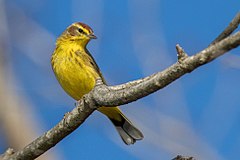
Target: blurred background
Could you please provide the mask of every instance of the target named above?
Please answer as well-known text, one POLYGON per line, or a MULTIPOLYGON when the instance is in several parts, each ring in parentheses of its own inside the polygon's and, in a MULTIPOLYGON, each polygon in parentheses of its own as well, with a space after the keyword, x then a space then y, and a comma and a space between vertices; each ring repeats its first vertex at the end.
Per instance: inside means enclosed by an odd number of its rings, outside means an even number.
MULTIPOLYGON (((182 0, 130 0, 113 1, 93 0, 72 0, 66 1, 50 0, 0 0, 0 153, 2 153, 9 147, 20 149, 52 127, 62 119, 65 113, 71 110, 74 106, 74 101, 62 89, 55 78, 50 65, 50 58, 55 46, 55 40, 67 26, 76 21, 81 21, 91 26, 99 39, 90 42, 88 47, 101 69, 109 84, 113 85, 123 83, 143 77, 164 69, 177 61, 175 46, 178 42, 190 56, 194 54, 208 46, 211 42, 229 23, 239 10, 240 0, 204 0, 200 1, 182 0)), ((134 145, 126 146, 121 139, 108 119, 98 112, 93 114, 74 132, 38 159, 45 160, 91 159, 122 160, 170 159, 179 154, 193 156, 197 159, 214 159, 223 160, 239 158, 240 148, 240 57, 238 48, 210 63, 188 74, 161 90, 149 96, 121 108, 139 129, 143 131, 145 138, 134 145)))

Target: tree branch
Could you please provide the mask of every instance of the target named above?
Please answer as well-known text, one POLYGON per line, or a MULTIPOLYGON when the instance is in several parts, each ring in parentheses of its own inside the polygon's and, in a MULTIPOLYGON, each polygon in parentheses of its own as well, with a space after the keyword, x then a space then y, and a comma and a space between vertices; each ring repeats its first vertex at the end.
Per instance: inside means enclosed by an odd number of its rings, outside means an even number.
POLYGON ((190 72, 202 65, 206 64, 230 50, 240 45, 240 32, 238 32, 233 35, 228 37, 221 41, 215 44, 210 46, 196 54, 192 56, 186 58, 182 61, 179 61, 163 71, 152 75, 137 81, 137 83, 131 83, 133 82, 128 83, 118 86, 107 86, 103 84, 101 85, 97 85, 92 92, 87 95, 89 98, 94 99, 97 106, 113 106, 126 104, 135 101, 152 93, 166 86, 172 82, 185 74, 190 72))
MULTIPOLYGON (((64 118, 54 127, 35 140, 31 143, 21 150, 15 152, 5 153, 8 157, 4 159, 19 160, 34 159, 42 154, 55 145, 81 125, 96 108, 102 106, 113 106, 126 104, 135 101, 152 93, 166 86, 171 83, 185 74, 190 72, 203 65, 210 62, 216 58, 233 49, 240 45, 240 31, 231 36, 229 36, 236 27, 227 27, 223 32, 225 36, 219 36, 210 46, 196 54, 192 56, 188 57, 187 55, 179 45, 176 46, 179 57, 177 62, 168 68, 163 71, 149 76, 145 78, 130 82, 121 85, 113 86, 107 86, 103 84, 100 79, 97 81, 97 85, 95 87, 91 92, 87 94, 78 102, 76 107, 70 112, 65 114, 64 118)), ((232 26, 238 26, 239 22, 239 13, 236 17, 231 23, 235 24, 232 26)))
POLYGON ((209 45, 212 45, 222 40, 228 36, 237 28, 240 23, 240 12, 239 12, 230 23, 222 33, 209 45))

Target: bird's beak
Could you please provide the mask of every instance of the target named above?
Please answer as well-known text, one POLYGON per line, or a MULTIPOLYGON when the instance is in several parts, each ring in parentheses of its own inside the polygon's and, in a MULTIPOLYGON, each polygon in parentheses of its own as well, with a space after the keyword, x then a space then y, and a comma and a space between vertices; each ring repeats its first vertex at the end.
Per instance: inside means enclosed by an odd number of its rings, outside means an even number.
POLYGON ((91 39, 97 39, 97 37, 92 33, 93 34, 90 34, 87 36, 91 39))

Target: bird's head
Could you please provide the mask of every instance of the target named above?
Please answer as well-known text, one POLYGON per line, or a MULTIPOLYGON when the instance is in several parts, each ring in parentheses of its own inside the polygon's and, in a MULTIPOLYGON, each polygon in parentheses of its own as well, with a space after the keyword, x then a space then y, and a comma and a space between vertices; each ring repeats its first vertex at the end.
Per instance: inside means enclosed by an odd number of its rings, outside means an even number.
POLYGON ((61 41, 66 41, 70 42, 77 43, 80 45, 86 46, 86 45, 91 39, 95 39, 97 38, 94 34, 93 30, 87 25, 83 23, 79 22, 76 22, 69 26, 62 34, 59 39, 61 41))

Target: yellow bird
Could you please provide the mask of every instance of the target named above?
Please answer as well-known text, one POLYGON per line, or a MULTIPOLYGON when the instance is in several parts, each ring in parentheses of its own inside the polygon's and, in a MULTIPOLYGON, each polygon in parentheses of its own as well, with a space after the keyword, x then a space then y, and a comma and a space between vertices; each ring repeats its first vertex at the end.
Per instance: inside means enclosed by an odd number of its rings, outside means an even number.
MULTIPOLYGON (((51 64, 56 77, 62 87, 70 96, 76 100, 80 100, 83 96, 89 92, 95 87, 96 79, 100 77, 105 82, 103 77, 98 66, 86 47, 89 41, 97 38, 94 34, 92 29, 87 25, 81 22, 77 22, 69 26, 56 41, 56 46, 55 50, 52 55, 51 64)), ((118 107, 100 107, 98 110, 109 118, 116 128, 123 141, 128 145, 133 144, 138 140, 143 139, 143 135, 123 114, 118 107)))

